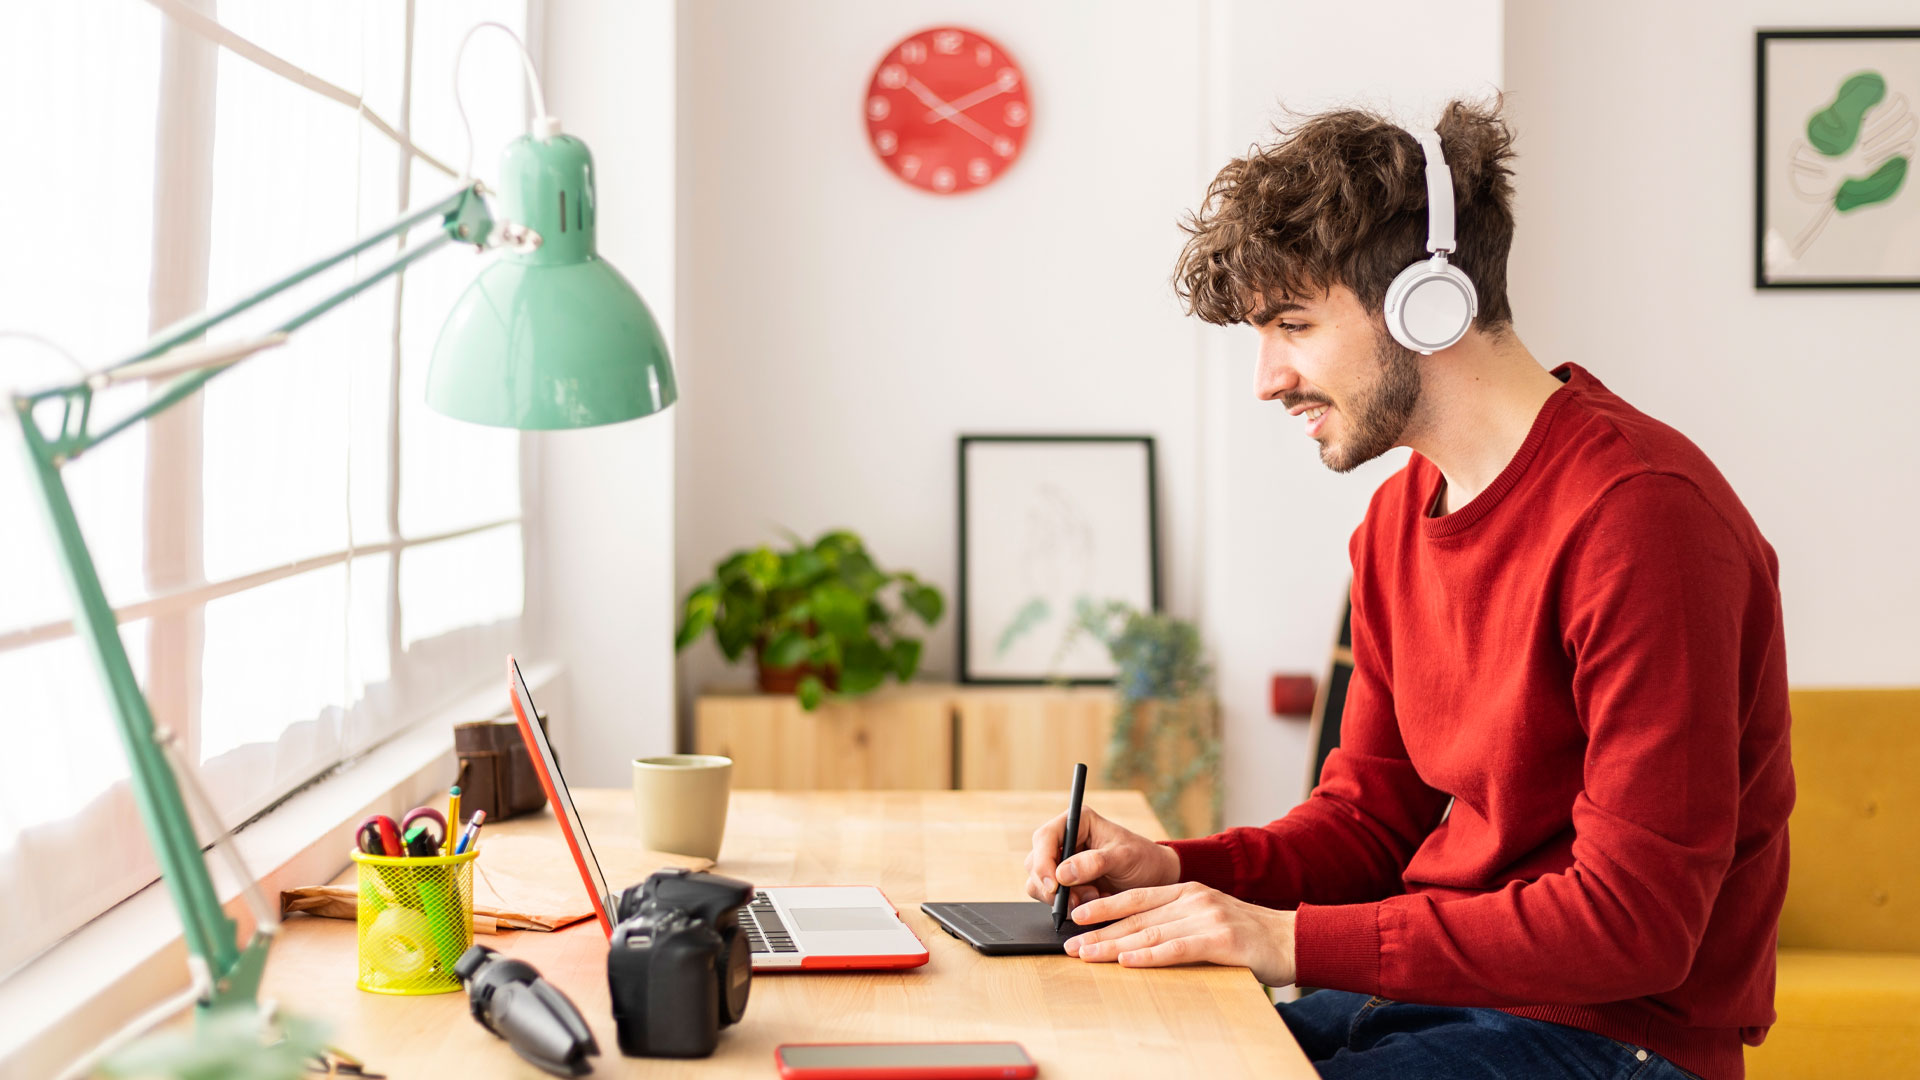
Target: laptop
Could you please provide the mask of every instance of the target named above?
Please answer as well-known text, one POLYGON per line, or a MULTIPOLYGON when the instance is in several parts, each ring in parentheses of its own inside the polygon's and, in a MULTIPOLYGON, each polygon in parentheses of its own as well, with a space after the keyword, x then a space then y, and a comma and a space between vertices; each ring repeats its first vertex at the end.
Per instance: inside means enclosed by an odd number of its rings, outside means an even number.
MULTIPOLYGON (((869 886, 792 886, 758 889, 739 919, 750 946, 751 964, 754 971, 911 968, 926 964, 930 953, 879 889, 869 886)), ((517 723, 556 815, 603 932, 611 939, 618 896, 609 890, 582 821, 572 801, 558 761, 537 718, 538 712, 516 660, 508 657, 510 692, 517 723)))

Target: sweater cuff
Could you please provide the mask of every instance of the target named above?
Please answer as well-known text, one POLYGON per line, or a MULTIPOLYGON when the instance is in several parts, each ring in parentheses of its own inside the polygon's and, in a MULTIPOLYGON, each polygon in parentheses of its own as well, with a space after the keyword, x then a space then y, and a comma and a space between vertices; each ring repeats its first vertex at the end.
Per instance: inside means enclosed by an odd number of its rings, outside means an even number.
POLYGON ((1381 945, 1379 927, 1379 903, 1322 906, 1302 903, 1297 909, 1295 928, 1295 956, 1296 984, 1318 988, 1343 990, 1373 995, 1379 993, 1381 945))
POLYGON ((1236 882, 1235 861, 1229 841, 1220 836, 1158 842, 1175 850, 1180 862, 1180 881, 1194 881, 1233 895, 1236 882))

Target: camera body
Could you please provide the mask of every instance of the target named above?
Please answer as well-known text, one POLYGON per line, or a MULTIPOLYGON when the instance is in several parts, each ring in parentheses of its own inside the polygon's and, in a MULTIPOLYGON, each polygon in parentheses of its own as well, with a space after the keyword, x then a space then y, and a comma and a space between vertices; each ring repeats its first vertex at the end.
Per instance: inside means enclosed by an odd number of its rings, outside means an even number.
POLYGON ((721 1029, 742 1019, 750 989, 751 966, 748 942, 739 925, 739 912, 751 899, 753 887, 747 883, 708 873, 669 868, 622 892, 608 956, 609 987, 620 1049, 627 1056, 692 1058, 712 1055, 721 1029))

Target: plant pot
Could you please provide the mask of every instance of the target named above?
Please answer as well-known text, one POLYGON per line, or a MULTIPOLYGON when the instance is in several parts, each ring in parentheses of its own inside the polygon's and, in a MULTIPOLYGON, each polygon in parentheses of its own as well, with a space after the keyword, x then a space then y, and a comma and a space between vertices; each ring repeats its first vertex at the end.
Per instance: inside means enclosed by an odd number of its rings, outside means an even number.
POLYGON ((760 652, 756 650, 756 663, 758 674, 758 688, 764 694, 793 694, 804 677, 810 674, 819 677, 828 691, 838 691, 838 669, 821 669, 809 663, 783 668, 770 667, 761 659, 760 652))
POLYGON ((1149 699, 1121 705, 1116 728, 1109 749, 1109 781, 1143 791, 1172 837, 1207 836, 1219 830, 1219 713, 1214 699, 1204 693, 1178 699, 1149 699))

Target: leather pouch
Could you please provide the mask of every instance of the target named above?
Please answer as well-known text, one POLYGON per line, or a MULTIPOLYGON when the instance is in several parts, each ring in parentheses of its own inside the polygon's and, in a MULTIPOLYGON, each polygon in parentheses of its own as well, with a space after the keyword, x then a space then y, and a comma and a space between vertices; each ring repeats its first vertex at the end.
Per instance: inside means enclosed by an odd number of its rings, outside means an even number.
MULTIPOLYGON (((461 788, 463 818, 476 810, 484 809, 490 823, 541 810, 547 800, 516 722, 482 721, 454 725, 454 740, 459 773, 455 781, 461 788)), ((544 731, 545 716, 538 718, 544 731)))

